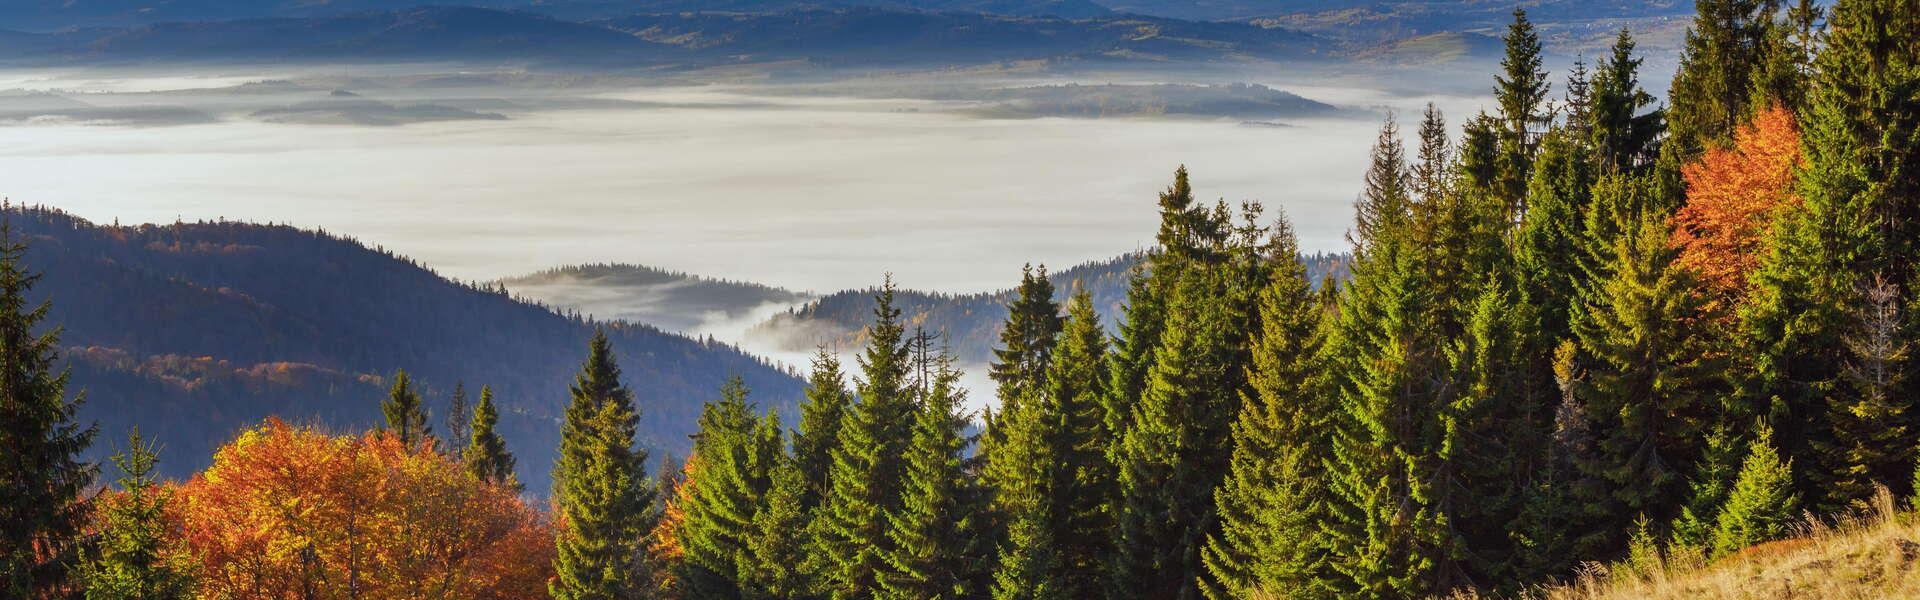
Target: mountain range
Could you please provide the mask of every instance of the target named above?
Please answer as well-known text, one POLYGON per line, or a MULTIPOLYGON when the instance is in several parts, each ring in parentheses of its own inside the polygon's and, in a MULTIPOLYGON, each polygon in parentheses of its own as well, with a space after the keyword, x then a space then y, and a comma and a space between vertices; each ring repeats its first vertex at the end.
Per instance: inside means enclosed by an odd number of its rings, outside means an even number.
MULTIPOLYGON (((43 276, 32 293, 51 302, 46 325, 62 327, 61 348, 73 375, 69 391, 86 393, 80 420, 100 424, 103 440, 122 438, 133 425, 166 446, 162 473, 180 477, 203 467, 220 444, 269 415, 346 431, 378 425, 391 374, 405 368, 428 401, 435 430, 444 431, 444 406, 455 384, 464 383, 470 395, 490 384, 501 407, 500 429, 518 460, 519 476, 536 494, 547 491, 569 384, 586 355, 587 341, 596 329, 606 330, 641 411, 640 441, 657 454, 685 454, 701 407, 729 376, 743 376, 758 404, 792 418, 802 384, 793 374, 729 345, 670 333, 648 325, 586 320, 512 298, 503 290, 453 282, 405 258, 332 234, 281 226, 216 221, 132 226, 101 225, 49 208, 10 208, 12 234, 29 245, 25 263, 43 276)), ((102 442, 92 452, 104 457, 112 444, 102 442)))

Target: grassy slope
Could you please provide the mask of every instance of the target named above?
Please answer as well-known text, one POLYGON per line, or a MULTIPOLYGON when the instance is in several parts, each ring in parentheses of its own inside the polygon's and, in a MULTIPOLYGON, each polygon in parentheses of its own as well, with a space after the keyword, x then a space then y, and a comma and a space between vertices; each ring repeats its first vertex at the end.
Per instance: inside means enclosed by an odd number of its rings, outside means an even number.
POLYGON ((1618 566, 1611 576, 1604 567, 1595 566, 1573 583, 1539 591, 1527 597, 1543 600, 1685 600, 1821 598, 1826 599, 1875 599, 1920 598, 1920 514, 1897 512, 1894 501, 1883 493, 1870 512, 1831 523, 1809 518, 1798 537, 1758 545, 1709 563, 1697 560, 1673 559, 1637 571, 1618 566))

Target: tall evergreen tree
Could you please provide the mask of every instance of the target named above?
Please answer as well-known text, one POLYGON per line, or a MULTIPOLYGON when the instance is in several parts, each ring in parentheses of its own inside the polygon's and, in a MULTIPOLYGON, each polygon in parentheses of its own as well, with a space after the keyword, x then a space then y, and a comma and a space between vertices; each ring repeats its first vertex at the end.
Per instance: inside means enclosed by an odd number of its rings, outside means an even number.
MULTIPOLYGON (((1200 546, 1215 524, 1212 491, 1224 478, 1231 443, 1230 426, 1245 386, 1249 331, 1258 326, 1252 305, 1263 260, 1256 231, 1242 228, 1228 237, 1211 237, 1193 255, 1203 258, 1182 267, 1167 293, 1164 331, 1145 385, 1118 453, 1120 492, 1110 594, 1173 598, 1199 597, 1200 546)), ((1227 210, 1217 206, 1205 227, 1211 230, 1228 230, 1227 210)))
POLYGON ((986 591, 979 588, 977 545, 983 518, 971 475, 967 472, 964 453, 970 442, 964 432, 970 420, 960 408, 965 394, 958 386, 959 371, 954 370, 945 354, 929 355, 927 335, 916 336, 917 404, 910 445, 905 449, 905 476, 901 503, 887 514, 887 536, 890 543, 882 553, 886 567, 880 575, 876 598, 903 600, 942 600, 979 597, 986 591))
POLYGON ((997 395, 1004 411, 1032 398, 1044 390, 1046 372, 1051 359, 1055 339, 1063 324, 1058 303, 1053 299, 1054 288, 1043 265, 1037 272, 1030 265, 1023 267, 1022 280, 1008 306, 1008 316, 1000 333, 1000 343, 994 350, 995 359, 990 365, 989 375, 996 384, 997 395))
POLYGON ((801 506, 809 512, 819 505, 830 487, 829 475, 842 424, 853 403, 853 395, 846 387, 839 360, 822 347, 813 359, 804 399, 800 407, 801 417, 799 428, 793 435, 793 452, 795 466, 805 484, 805 490, 801 497, 801 506))
POLYGON ((778 426, 768 429, 755 414, 755 406, 747 400, 748 389, 738 376, 729 379, 721 390, 721 400, 707 404, 700 415, 692 453, 702 462, 699 474, 680 507, 682 518, 675 533, 682 549, 677 578, 688 596, 703 598, 737 598, 741 595, 739 567, 747 552, 747 538, 756 511, 770 484, 770 471, 782 449, 778 426), (763 439, 765 431, 772 431, 772 439, 763 439))
POLYGON ((556 514, 563 525, 557 536, 554 566, 557 576, 549 582, 549 592, 558 600, 622 600, 640 597, 653 587, 649 578, 654 569, 647 552, 658 518, 654 512, 655 490, 645 473, 646 451, 636 447, 634 439, 638 418, 631 391, 621 382, 620 371, 604 331, 597 331, 589 343, 589 355, 572 385, 554 477, 556 514))
POLYGON ((1721 411, 1714 401, 1719 371, 1700 331, 1699 297, 1693 293, 1687 271, 1673 267, 1667 220, 1650 216, 1627 224, 1616 240, 1608 274, 1584 302, 1572 324, 1586 375, 1578 390, 1598 435, 1596 456, 1582 469, 1612 485, 1603 495, 1584 498, 1597 535, 1582 554, 1605 554, 1626 541, 1618 537, 1637 516, 1663 522, 1677 514, 1684 479, 1704 452, 1700 443, 1721 411))
POLYGON ((130 433, 126 449, 111 458, 124 475, 117 480, 121 493, 104 501, 96 555, 82 567, 80 579, 86 589, 85 596, 88 600, 185 600, 194 596, 193 565, 178 551, 167 521, 166 512, 172 500, 172 491, 157 484, 153 472, 157 462, 157 448, 152 442, 142 440, 137 429, 130 433))
POLYGON ((503 485, 518 490, 521 486, 515 475, 516 458, 506 449, 504 440, 496 431, 499 416, 490 386, 482 386, 478 402, 472 411, 470 440, 462 454, 468 471, 478 478, 496 485, 503 485))
POLYGON ((1679 67, 1668 93, 1670 109, 1669 163, 1673 169, 1695 157, 1709 145, 1725 142, 1753 108, 1751 95, 1756 70, 1763 66, 1762 57, 1769 28, 1773 26, 1778 0, 1697 0, 1695 19, 1687 33, 1679 67))
POLYGON ((388 397, 382 402, 381 407, 386 423, 386 430, 394 432, 403 444, 411 446, 427 441, 431 433, 426 409, 418 392, 414 389, 409 375, 403 370, 397 370, 388 397))
POLYGON ((67 398, 68 372, 53 370, 58 359, 59 328, 38 331, 51 305, 30 303, 27 297, 40 275, 29 272, 23 263, 27 247, 14 236, 10 221, 0 221, 0 499, 0 551, 0 596, 15 598, 51 598, 70 588, 78 549, 76 542, 91 509, 82 494, 93 482, 97 467, 77 459, 97 434, 97 425, 81 426, 73 420, 85 394, 67 398))
POLYGON ((1046 382, 1047 392, 1016 412, 1003 414, 995 425, 1004 429, 1004 438, 995 459, 1003 475, 994 481, 996 500, 1008 524, 1008 539, 1000 545, 994 592, 997 598, 1097 597, 1104 588, 1103 572, 1113 529, 1105 498, 1111 497, 1115 472, 1105 453, 1102 399, 1104 393, 1106 341, 1088 293, 1079 289, 1069 304, 1069 317, 1059 339, 1046 382))
POLYGON ((1297 241, 1283 217, 1275 224, 1274 270, 1260 297, 1261 328, 1252 353, 1250 388, 1232 428, 1233 450, 1227 478, 1214 494, 1222 525, 1207 541, 1202 557, 1207 571, 1202 580, 1202 592, 1216 600, 1263 595, 1291 598, 1331 597, 1333 590, 1317 526, 1326 508, 1323 466, 1326 459, 1325 426, 1333 408, 1326 395, 1319 355, 1323 336, 1323 309, 1297 256, 1297 241))
POLYGON ((893 299, 894 288, 890 277, 876 296, 875 321, 868 329, 868 346, 858 360, 863 374, 857 382, 859 399, 843 421, 830 472, 828 494, 810 525, 814 542, 809 558, 812 572, 817 573, 824 592, 836 600, 871 599, 879 592, 878 575, 887 568, 882 558, 892 549, 886 516, 900 510, 905 483, 907 453, 917 410, 910 386, 911 356, 893 299))
POLYGON ((1659 143, 1665 127, 1665 115, 1661 108, 1652 108, 1656 98, 1639 87, 1637 71, 1643 60, 1632 55, 1636 44, 1628 31, 1623 28, 1617 36, 1609 58, 1601 63, 1592 87, 1590 146, 1594 154, 1595 167, 1602 173, 1635 173, 1652 166, 1657 158, 1659 143))
POLYGON ((447 450, 453 453, 456 459, 461 458, 462 445, 470 438, 472 425, 471 420, 473 415, 468 403, 468 395, 463 381, 458 381, 448 400, 445 421, 447 450))
MULTIPOLYGON (((1909 409, 1885 405, 1845 376, 1847 364, 1863 364, 1846 340, 1863 332, 1855 315, 1876 273, 1898 291, 1896 305, 1911 306, 1914 302, 1912 257, 1920 250, 1920 137, 1910 135, 1920 121, 1920 106, 1910 91, 1920 84, 1920 49, 1911 33, 1920 29, 1920 17, 1909 3, 1896 0, 1847 0, 1833 5, 1828 46, 1816 60, 1817 74, 1803 119, 1805 160, 1794 189, 1803 204, 1778 219, 1758 268, 1750 278, 1756 288, 1742 314, 1743 328, 1755 345, 1749 354, 1756 375, 1751 400, 1769 406, 1781 449, 1812 476, 1800 481, 1801 496, 1823 511, 1867 500, 1858 484, 1820 485, 1845 480, 1868 480, 1903 485, 1907 464, 1895 456, 1913 446, 1911 428, 1891 445, 1858 437, 1862 433, 1891 432, 1914 417, 1909 409), (1830 421, 1827 415, 1858 415, 1830 421), (1865 451, 1850 456, 1849 446, 1865 451)), ((1900 392, 1884 396, 1889 402, 1912 397, 1914 377, 1905 377, 1900 392)), ((1913 357, 1908 357, 1894 372, 1911 373, 1913 357)))
POLYGON ((808 514, 804 503, 808 485, 794 460, 781 460, 774 467, 769 477, 770 487, 757 508, 744 536, 745 551, 737 568, 740 580, 741 596, 747 600, 799 600, 812 598, 813 583, 802 567, 805 559, 806 544, 805 531, 808 514))
POLYGON ((1516 219, 1523 213, 1527 179, 1531 171, 1539 133, 1544 130, 1551 117, 1544 106, 1550 87, 1541 64, 1541 46, 1536 32, 1523 9, 1515 9, 1513 21, 1503 39, 1506 50, 1501 64, 1503 73, 1498 76, 1495 97, 1499 108, 1498 145, 1500 159, 1498 173, 1490 190, 1506 203, 1508 219, 1516 219))

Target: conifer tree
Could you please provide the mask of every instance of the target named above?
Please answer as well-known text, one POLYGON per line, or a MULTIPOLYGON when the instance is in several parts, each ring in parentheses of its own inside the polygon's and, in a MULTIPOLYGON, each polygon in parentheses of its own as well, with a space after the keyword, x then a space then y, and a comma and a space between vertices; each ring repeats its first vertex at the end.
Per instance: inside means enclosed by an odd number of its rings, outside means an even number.
MULTIPOLYGON (((1898 0, 1849 0, 1833 5, 1828 46, 1817 58, 1817 75, 1802 122, 1805 157, 1794 189, 1803 204, 1776 221, 1767 249, 1751 279, 1755 288, 1742 314, 1743 330, 1755 344, 1750 354, 1755 378, 1750 400, 1771 407, 1779 447, 1813 476, 1800 480, 1799 490, 1817 509, 1830 512, 1867 499, 1857 484, 1821 485, 1831 479, 1878 481, 1898 485, 1905 481, 1907 462, 1893 455, 1913 446, 1911 428, 1893 445, 1852 437, 1866 432, 1890 432, 1913 417, 1908 410, 1882 405, 1845 377, 1846 365, 1861 363, 1846 340, 1861 331, 1855 314, 1874 274, 1882 275, 1899 292, 1896 306, 1914 303, 1912 258, 1920 248, 1920 176, 1920 139, 1911 135, 1920 112, 1907 97, 1920 76, 1920 52, 1908 33, 1920 28, 1920 14, 1898 0), (1859 414, 1860 422, 1830 421, 1828 415, 1859 414), (1864 454, 1852 455, 1842 449, 1864 442, 1864 454)), ((1893 401, 1912 397, 1913 377, 1905 377, 1900 392, 1885 397, 1893 401)), ((1902 374, 1913 368, 1911 356, 1897 367, 1902 374)))
POLYGON ((1356 203, 1356 223, 1348 238, 1357 256, 1375 246, 1386 227, 1393 221, 1409 213, 1414 200, 1407 184, 1408 167, 1393 116, 1389 114, 1370 152, 1370 166, 1365 175, 1361 197, 1356 203))
POLYGON ((1043 265, 1037 272, 1029 265, 1023 268, 1022 280, 1008 306, 1008 316, 1000 334, 1000 343, 994 350, 995 359, 990 365, 989 375, 996 385, 1003 412, 1018 406, 1044 390, 1046 372, 1051 359, 1054 342, 1063 324, 1058 303, 1053 299, 1054 288, 1043 265))
POLYGON ((1182 166, 1176 170, 1173 184, 1158 196, 1160 223, 1155 247, 1149 250, 1145 261, 1132 272, 1122 320, 1119 324, 1119 336, 1109 369, 1112 380, 1108 387, 1105 410, 1108 432, 1110 460, 1118 461, 1118 445, 1130 423, 1133 407, 1138 404, 1164 328, 1167 284, 1196 253, 1191 247, 1197 237, 1193 232, 1195 223, 1204 217, 1195 206, 1187 170, 1182 166))
POLYGON ((960 409, 965 393, 957 386, 960 373, 952 368, 946 354, 928 355, 928 337, 923 334, 916 338, 918 397, 910 444, 905 449, 905 476, 901 503, 886 515, 888 544, 882 554, 886 566, 878 578, 879 588, 873 597, 897 600, 947 600, 978 597, 986 591, 979 588, 977 554, 982 516, 981 495, 969 489, 976 485, 966 470, 964 453, 969 442, 964 433, 969 418, 960 409))
POLYGON ((50 304, 31 304, 27 297, 39 277, 23 264, 26 246, 15 238, 9 221, 0 220, 0 457, 0 509, 0 597, 43 598, 69 588, 79 548, 75 543, 91 509, 82 494, 92 483, 98 468, 77 459, 97 434, 97 425, 81 426, 73 420, 85 394, 67 398, 68 372, 53 370, 58 359, 59 329, 40 330, 50 304))
MULTIPOLYGON (((1677 513, 1682 483, 1702 454, 1700 439, 1708 433, 1719 408, 1713 401, 1718 370, 1699 330, 1698 300, 1686 271, 1673 267, 1665 218, 1647 217, 1628 223, 1616 239, 1608 273, 1574 315, 1572 326, 1586 373, 1578 392, 1591 416, 1597 437, 1596 457, 1582 467, 1585 472, 1612 484, 1604 494, 1583 498, 1598 531, 1624 532, 1631 519, 1643 516, 1662 522, 1677 513)), ((1604 552, 1610 542, 1603 535, 1600 548, 1587 548, 1586 553, 1604 552)))
POLYGON ((1568 309, 1582 278, 1581 265, 1585 263, 1585 216, 1590 204, 1593 184, 1592 163, 1586 156, 1586 141, 1576 137, 1570 129, 1556 128, 1545 135, 1529 185, 1528 210, 1515 235, 1516 274, 1527 303, 1540 311, 1536 334, 1549 347, 1569 337, 1568 309))
POLYGON ((810 525, 814 545, 809 556, 811 572, 817 573, 824 592, 836 600, 871 599, 879 590, 878 575, 887 568, 882 558, 891 548, 887 516, 900 509, 907 466, 903 458, 909 449, 916 409, 910 386, 911 359, 900 320, 900 311, 893 304, 893 285, 890 277, 876 296, 875 321, 868 329, 868 346, 858 359, 863 375, 857 381, 859 399, 843 421, 830 472, 828 494, 810 525))
POLYGON ((1208 540, 1202 556, 1207 572, 1202 581, 1202 592, 1216 600, 1266 595, 1291 598, 1331 597, 1330 574, 1316 528, 1325 508, 1323 469, 1326 447, 1325 426, 1333 407, 1327 400, 1320 360, 1323 308, 1310 286, 1291 228, 1282 217, 1274 227, 1274 270, 1260 297, 1261 328, 1251 356, 1250 393, 1243 399, 1232 431, 1234 447, 1226 480, 1214 493, 1222 524, 1208 540))
POLYGON ((732 598, 741 595, 738 568, 746 552, 747 537, 756 511, 769 485, 769 470, 781 448, 778 426, 773 427, 773 440, 761 439, 766 426, 755 415, 755 406, 748 401, 748 389, 737 375, 722 385, 720 401, 707 403, 700 416, 692 453, 701 460, 700 476, 680 507, 683 516, 676 531, 682 550, 677 577, 687 595, 700 598, 732 598))
POLYGON ((794 460, 780 460, 769 475, 770 488, 763 497, 744 536, 745 551, 737 568, 740 577, 741 597, 747 600, 800 600, 812 597, 813 584, 807 574, 801 567, 805 561, 807 511, 804 503, 808 485, 794 460))
POLYGON ((801 418, 798 431, 793 434, 793 452, 795 466, 805 484, 805 490, 801 497, 801 506, 809 512, 819 505, 830 486, 828 477, 842 424, 853 403, 852 393, 847 389, 839 361, 823 347, 819 349, 812 362, 812 369, 800 408, 801 418))
POLYGON ((157 484, 153 472, 157 462, 157 448, 152 442, 142 440, 136 428, 129 436, 127 448, 111 458, 124 475, 117 480, 121 493, 103 502, 97 555, 82 566, 80 578, 88 600, 184 600, 194 596, 194 566, 178 550, 165 514, 172 500, 172 491, 157 484))
POLYGON ((516 458, 506 449, 504 440, 496 431, 499 416, 490 386, 482 386, 478 403, 474 406, 469 444, 462 453, 468 471, 481 480, 518 490, 522 487, 515 475, 516 458))
POLYGON ((445 420, 447 448, 456 460, 461 458, 462 445, 471 437, 471 421, 473 414, 468 404, 468 396, 463 381, 458 381, 448 400, 445 420))
POLYGON ((561 447, 554 474, 556 515, 563 525, 556 538, 555 576, 548 588, 556 600, 610 600, 636 598, 653 588, 650 579, 655 567, 646 552, 656 527, 654 489, 645 473, 646 451, 634 445, 638 415, 631 392, 620 380, 620 371, 605 331, 597 331, 589 343, 589 355, 571 387, 571 398, 563 425, 561 447))
POLYGON ((1692 159, 1710 145, 1724 142, 1752 109, 1751 93, 1756 70, 1760 68, 1768 30, 1773 24, 1777 0, 1698 0, 1696 4, 1696 16, 1687 33, 1679 67, 1668 94, 1670 109, 1670 136, 1666 145, 1672 149, 1668 163, 1674 168, 1692 159))
POLYGON ((1590 145, 1596 169, 1603 173, 1634 173, 1652 166, 1657 158, 1659 142, 1666 126, 1663 109, 1653 108, 1655 97, 1639 87, 1637 72, 1643 60, 1632 55, 1636 44, 1628 31, 1623 28, 1617 37, 1609 58, 1601 63, 1594 79, 1591 103, 1592 125, 1590 145))
POLYGON ((394 375, 388 398, 382 402, 381 408, 386 421, 386 430, 394 432, 403 444, 410 446, 427 441, 431 433, 426 410, 417 391, 413 389, 410 377, 404 370, 399 370, 394 375))
POLYGON ((1502 74, 1498 76, 1495 97, 1499 108, 1498 145, 1500 159, 1497 179, 1490 189, 1506 203, 1508 219, 1514 219, 1525 211, 1523 206, 1527 177, 1532 171, 1532 164, 1538 140, 1537 135, 1549 121, 1550 117, 1543 105, 1551 88, 1541 67, 1541 46, 1536 32, 1523 9, 1514 9, 1514 19, 1503 38, 1506 49, 1502 64, 1502 74))
MULTIPOLYGON (((1110 594, 1173 598, 1198 597, 1197 578, 1201 575, 1200 546, 1214 524, 1212 491, 1224 477, 1231 443, 1230 426, 1245 386, 1249 331, 1258 323, 1252 307, 1260 270, 1252 231, 1243 229, 1229 238, 1214 237, 1194 255, 1208 259, 1184 266, 1168 291, 1164 332, 1141 397, 1132 410, 1131 425, 1121 443, 1118 462, 1120 493, 1110 594)), ((1227 212, 1223 204, 1213 211, 1208 228, 1226 229, 1227 212)))
POLYGON ((1046 381, 1047 391, 1015 412, 1005 413, 995 423, 1005 435, 994 459, 1002 475, 993 481, 995 499, 1008 528, 1008 538, 1000 547, 993 595, 1000 598, 1062 597, 1067 598, 1097 597, 1105 587, 1102 573, 1113 533, 1105 499, 1112 495, 1114 471, 1105 453, 1102 398, 1105 382, 1105 337, 1087 292, 1079 289, 1070 301, 1069 317, 1059 339, 1046 381))
POLYGON ((1792 490, 1791 463, 1782 461, 1768 440, 1771 436, 1771 431, 1763 427, 1756 435, 1725 505, 1719 512, 1714 539, 1714 555, 1725 555, 1754 544, 1778 539, 1790 533, 1792 524, 1798 516, 1798 499, 1792 490))

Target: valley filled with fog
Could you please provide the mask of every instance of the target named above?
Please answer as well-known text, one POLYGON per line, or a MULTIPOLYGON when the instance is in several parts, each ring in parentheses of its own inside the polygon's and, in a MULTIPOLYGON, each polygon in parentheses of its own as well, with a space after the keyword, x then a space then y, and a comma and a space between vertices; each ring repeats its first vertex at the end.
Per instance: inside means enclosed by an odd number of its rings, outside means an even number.
MULTIPOLYGON (((1387 109, 1415 115, 1427 98, 1274 82, 1270 86, 1340 108, 1330 114, 1260 119, 1206 115, 996 118, 976 114, 980 101, 822 95, 823 85, 794 89, 757 84, 649 85, 636 79, 559 94, 510 85, 492 88, 329 81, 298 85, 233 74, 119 79, 0 74, 0 82, 87 104, 91 112, 0 119, 0 164, 12 202, 53 205, 98 222, 124 224, 223 219, 283 223, 344 234, 413 258, 451 278, 488 280, 571 263, 626 262, 819 292, 874 285, 891 270, 905 286, 944 292, 1003 288, 1027 261, 1066 265, 1136 250, 1149 242, 1155 220, 1154 197, 1182 162, 1191 169, 1200 196, 1283 207, 1299 227, 1306 250, 1341 250, 1368 144, 1387 109), (131 94, 143 90, 195 87, 221 90, 131 94), (140 120, 142 114, 184 115, 175 121, 140 120)), ((1458 117, 1484 104, 1474 97, 1436 99, 1458 117)), ((24 93, 0 99, 0 116, 24 93)))

